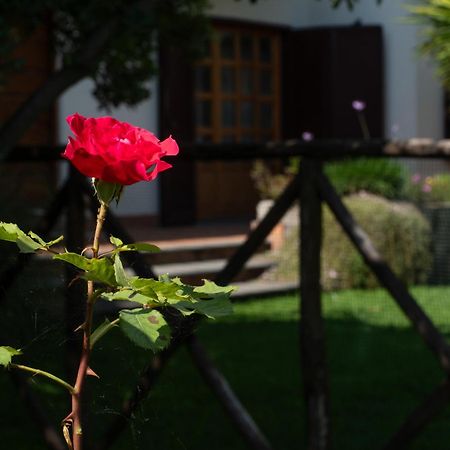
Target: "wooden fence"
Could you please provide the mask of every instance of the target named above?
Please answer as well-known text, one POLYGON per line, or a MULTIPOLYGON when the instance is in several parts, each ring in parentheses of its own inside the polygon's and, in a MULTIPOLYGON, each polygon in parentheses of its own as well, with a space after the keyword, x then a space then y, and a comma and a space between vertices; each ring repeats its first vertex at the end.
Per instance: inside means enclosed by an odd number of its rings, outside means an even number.
MULTIPOLYGON (((183 147, 181 158, 201 160, 266 159, 297 156, 302 158, 300 171, 281 194, 269 212, 230 259, 215 280, 218 284, 229 284, 296 200, 300 200, 300 261, 300 350, 306 417, 306 449, 311 450, 327 450, 332 448, 329 379, 326 356, 326 343, 321 304, 320 258, 322 227, 322 203, 326 203, 367 264, 401 309, 442 367, 444 380, 405 420, 400 429, 388 440, 383 450, 404 449, 410 442, 450 400, 450 346, 407 289, 391 270, 341 200, 322 170, 324 161, 358 156, 389 157, 450 158, 450 141, 435 142, 428 140, 416 139, 402 142, 369 141, 290 142, 259 145, 208 145, 183 147)), ((181 345, 187 345, 193 361, 250 449, 269 450, 273 448, 233 391, 227 381, 210 359, 206 349, 194 332, 199 319, 191 316, 177 325, 174 339, 168 348, 152 358, 140 374, 140 379, 132 394, 101 439, 96 443, 95 450, 108 450, 127 426, 130 418, 142 400, 148 395, 169 360, 181 345)), ((48 234, 63 213, 66 217, 66 240, 68 248, 84 248, 84 210, 88 208, 95 218, 97 211, 97 203, 86 180, 71 169, 69 178, 56 194, 35 231, 44 236, 48 234)), ((59 450, 65 448, 59 432, 48 422, 43 408, 28 388, 26 379, 11 372, 14 382, 29 408, 32 416, 40 428, 49 448, 59 450)), ((54 161, 59 158, 60 149, 38 148, 25 148, 11 154, 7 161, 54 161)), ((67 289, 66 318, 67 333, 71 333, 80 320, 80 293, 72 286, 67 289)), ((0 275, 0 301, 6 296, 8 290, 32 256, 22 254, 15 264, 0 275)), ((127 242, 135 241, 110 211, 103 230, 127 242)), ((124 256, 139 276, 153 276, 153 271, 139 254, 124 253, 124 256)), ((69 338, 67 367, 73 366, 78 347, 69 338)), ((69 279, 74 275, 68 272, 69 279)))

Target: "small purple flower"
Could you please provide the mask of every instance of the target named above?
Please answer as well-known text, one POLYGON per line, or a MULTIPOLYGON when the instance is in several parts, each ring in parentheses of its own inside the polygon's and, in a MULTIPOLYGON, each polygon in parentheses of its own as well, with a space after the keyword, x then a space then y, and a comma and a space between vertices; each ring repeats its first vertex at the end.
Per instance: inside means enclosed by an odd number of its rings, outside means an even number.
POLYGON ((424 185, 423 183, 422 190, 424 193, 428 193, 432 191, 432 186, 429 184, 425 183, 424 185))
POLYGON ((314 134, 308 131, 304 131, 301 136, 302 136, 303 141, 308 142, 312 141, 314 138, 314 134))
POLYGON ((364 110, 366 108, 366 104, 364 101, 360 100, 353 100, 352 103, 352 108, 356 111, 360 112, 364 110))
POLYGON ((421 175, 417 173, 413 175, 412 174, 411 181, 413 184, 417 184, 419 183, 421 179, 421 175))

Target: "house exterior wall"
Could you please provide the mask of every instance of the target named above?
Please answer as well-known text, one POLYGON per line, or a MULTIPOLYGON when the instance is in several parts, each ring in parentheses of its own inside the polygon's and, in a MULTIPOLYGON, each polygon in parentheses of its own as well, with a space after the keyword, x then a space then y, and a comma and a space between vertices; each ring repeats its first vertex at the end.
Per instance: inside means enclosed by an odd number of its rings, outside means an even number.
MULTIPOLYGON (((246 0, 213 0, 210 12, 211 16, 259 22, 296 27, 308 27, 334 25, 350 25, 358 21, 365 25, 382 25, 384 32, 385 66, 385 93, 386 97, 385 128, 387 136, 403 138, 417 136, 439 138, 443 137, 443 94, 432 63, 418 55, 417 46, 420 40, 420 35, 417 26, 406 24, 404 19, 407 13, 404 7, 407 2, 400 0, 385 0, 378 6, 374 0, 366 0, 357 4, 352 12, 343 6, 336 10, 331 9, 328 0, 259 0, 255 5, 246 0)), ((82 81, 65 93, 59 100, 58 117, 58 139, 60 143, 65 143, 68 132, 64 117, 76 111, 84 115, 100 115, 105 113, 99 110, 91 93, 93 85, 88 81, 82 81)), ((157 214, 159 210, 158 199, 158 181, 151 183, 140 183, 125 190, 125 198, 118 210, 119 214, 130 215, 157 214), (126 201, 127 197, 133 201, 126 201)), ((153 96, 135 108, 117 108, 108 113, 122 120, 156 131, 158 126, 157 89, 153 89, 153 96)))

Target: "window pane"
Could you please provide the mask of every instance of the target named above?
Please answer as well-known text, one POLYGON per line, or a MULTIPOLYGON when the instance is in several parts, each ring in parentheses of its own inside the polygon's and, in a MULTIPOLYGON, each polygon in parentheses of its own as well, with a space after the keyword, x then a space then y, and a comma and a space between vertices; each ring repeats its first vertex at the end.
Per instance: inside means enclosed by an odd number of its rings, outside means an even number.
POLYGON ((222 113, 221 123, 223 127, 231 127, 235 125, 236 121, 236 112, 235 101, 225 100, 222 103, 221 111, 222 113))
POLYGON ((222 67, 221 72, 221 84, 222 92, 225 93, 231 93, 235 92, 236 88, 236 73, 234 68, 230 67, 222 67))
POLYGON ((272 88, 272 72, 269 70, 262 70, 259 75, 260 75, 260 93, 264 95, 270 95, 273 93, 272 88))
POLYGON ((234 59, 235 57, 234 41, 234 37, 232 33, 223 33, 220 38, 220 49, 221 57, 225 59, 234 59))
POLYGON ((211 91, 211 68, 208 66, 197 66, 195 72, 195 84, 197 92, 207 92, 211 91))
POLYGON ((249 128, 253 126, 254 122, 254 104, 248 101, 243 101, 240 106, 240 126, 249 128))
POLYGON ((253 72, 251 68, 242 68, 240 72, 240 83, 241 93, 245 95, 251 95, 254 91, 254 89, 253 72))
POLYGON ((268 63, 271 61, 272 57, 271 45, 271 41, 269 37, 261 37, 259 43, 259 61, 268 63))
POLYGON ((249 61, 253 59, 253 41, 252 36, 248 35, 245 35, 241 37, 240 42, 240 57, 242 60, 249 61))
POLYGON ((264 129, 271 128, 273 127, 273 107, 271 103, 262 103, 260 106, 260 127, 264 129))
POLYGON ((195 121, 196 125, 200 127, 210 127, 212 122, 211 117, 211 101, 207 100, 196 101, 196 108, 195 121))

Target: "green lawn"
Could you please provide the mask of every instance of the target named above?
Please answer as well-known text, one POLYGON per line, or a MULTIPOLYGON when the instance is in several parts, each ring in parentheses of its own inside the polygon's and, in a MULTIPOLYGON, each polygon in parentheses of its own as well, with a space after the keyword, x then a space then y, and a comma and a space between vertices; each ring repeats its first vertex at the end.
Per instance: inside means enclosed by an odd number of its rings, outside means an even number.
MULTIPOLYGON (((421 399, 444 377, 434 358, 387 295, 380 290, 368 291, 350 291, 326 294, 324 300, 332 399, 334 448, 341 450, 379 449, 421 399)), ((298 344, 298 300, 294 295, 268 299, 247 301, 236 305, 234 315, 223 320, 204 324, 198 332, 215 361, 276 449, 304 448, 304 417, 298 344)), ((186 352, 182 350, 171 362, 151 396, 139 409, 128 430, 114 448, 124 450, 244 449, 239 437, 193 366, 186 352)), ((64 349, 60 309, 63 299, 57 284, 48 296, 35 303, 34 294, 41 294, 42 278, 30 271, 27 278, 25 294, 23 282, 2 308, 1 325, 8 340, 5 344, 22 346, 38 335, 25 349, 25 362, 63 374, 58 361, 64 349), (20 329, 12 320, 20 316, 23 320, 20 329), (48 304, 55 305, 54 311, 49 311, 48 304), (37 361, 48 360, 45 367, 37 361)), ((123 338, 118 330, 96 348, 91 366, 101 377, 101 381, 90 379, 91 412, 89 419, 89 432, 97 437, 118 412, 121 401, 134 384, 138 370, 149 357, 123 338)), ((5 448, 36 450, 44 448, 15 392, 6 374, 0 372, 0 431, 5 448)), ((450 336, 450 288, 414 288, 414 293, 441 330, 450 336)), ((413 449, 447 450, 450 439, 450 407, 414 443, 413 449)), ((67 396, 58 388, 33 378, 32 383, 37 392, 45 394, 50 413, 56 424, 68 411, 67 396)))

